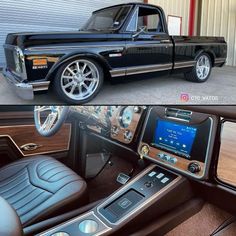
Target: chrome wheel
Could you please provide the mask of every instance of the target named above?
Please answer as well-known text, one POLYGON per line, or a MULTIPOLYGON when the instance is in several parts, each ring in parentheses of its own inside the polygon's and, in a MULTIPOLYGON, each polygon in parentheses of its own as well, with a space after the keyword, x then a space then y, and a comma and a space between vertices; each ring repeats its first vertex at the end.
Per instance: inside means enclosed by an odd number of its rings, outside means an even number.
POLYGON ((80 59, 72 62, 65 68, 61 76, 61 87, 66 96, 67 96, 71 99, 76 100, 78 101, 83 100, 88 98, 94 94, 99 84, 99 72, 95 64, 90 61, 84 59, 80 59))
POLYGON ((196 69, 197 75, 200 80, 205 80, 209 75, 211 68, 211 63, 209 57, 205 55, 203 55, 199 57, 197 62, 196 69))

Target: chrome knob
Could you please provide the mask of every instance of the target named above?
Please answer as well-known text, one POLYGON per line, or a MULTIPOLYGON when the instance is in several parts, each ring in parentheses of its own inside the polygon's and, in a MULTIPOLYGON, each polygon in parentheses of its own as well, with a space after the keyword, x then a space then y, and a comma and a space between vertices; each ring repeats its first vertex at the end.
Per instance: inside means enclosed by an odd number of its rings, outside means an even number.
POLYGON ((114 136, 117 136, 119 132, 119 128, 116 126, 112 126, 111 130, 111 134, 114 136))
POLYGON ((149 151, 150 151, 148 146, 147 145, 143 145, 141 149, 142 156, 143 155, 148 155, 149 151))
POLYGON ((139 106, 135 106, 133 109, 134 113, 140 113, 141 109, 139 106))
POLYGON ((131 141, 133 137, 133 133, 131 131, 127 130, 126 130, 124 134, 124 139, 127 141, 131 141))

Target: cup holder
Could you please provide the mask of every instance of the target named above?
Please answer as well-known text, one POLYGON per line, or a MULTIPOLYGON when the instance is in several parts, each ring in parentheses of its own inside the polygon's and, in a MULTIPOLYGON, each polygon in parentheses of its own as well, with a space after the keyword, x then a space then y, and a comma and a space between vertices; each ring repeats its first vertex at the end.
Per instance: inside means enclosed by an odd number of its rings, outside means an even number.
POLYGON ((97 222, 93 220, 85 220, 80 223, 79 224, 79 229, 82 233, 87 234, 95 233, 98 229, 99 226, 97 222))

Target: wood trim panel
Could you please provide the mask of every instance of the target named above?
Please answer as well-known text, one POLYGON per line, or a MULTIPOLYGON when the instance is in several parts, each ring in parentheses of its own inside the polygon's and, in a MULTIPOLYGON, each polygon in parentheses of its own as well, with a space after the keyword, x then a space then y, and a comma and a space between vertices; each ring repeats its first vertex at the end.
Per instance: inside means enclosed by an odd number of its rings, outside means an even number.
MULTIPOLYGON (((121 107, 116 114, 116 115, 111 118, 111 126, 115 126, 118 127, 119 131, 118 134, 114 135, 111 131, 111 138, 120 142, 128 144, 132 142, 134 138, 137 128, 143 112, 143 108, 140 107, 140 112, 136 113, 134 111, 132 120, 130 124, 127 128, 122 127, 119 122, 119 118, 120 114, 125 107, 121 107), (126 131, 131 131, 133 135, 132 139, 130 141, 125 139, 124 136, 125 132, 128 132, 126 131)), ((128 106, 131 107, 133 110, 134 106, 133 106, 128 106)))
POLYGON ((41 136, 37 131, 35 127, 35 125, 20 125, 4 126, 0 126, 0 138, 9 138, 9 139, 16 147, 19 150, 23 157, 35 155, 40 154, 44 154, 60 152, 64 151, 68 151, 70 146, 71 128, 71 124, 64 124, 60 130, 52 137, 49 138, 41 136), (38 145, 40 146, 35 150, 31 151, 25 151, 20 148, 23 144, 24 145, 30 143, 34 143, 38 145))
POLYGON ((17 112, 0 112, 0 120, 11 119, 23 119, 28 118, 32 119, 34 115, 33 110, 32 112, 30 111, 19 112, 15 111, 17 112))
POLYGON ((179 156, 175 155, 171 153, 166 152, 157 148, 151 147, 147 144, 142 142, 141 143, 139 147, 139 153, 141 153, 141 149, 144 145, 148 147, 149 148, 148 157, 149 158, 152 160, 157 161, 161 163, 165 164, 181 171, 187 172, 188 173, 194 176, 202 177, 204 174, 205 167, 205 163, 193 160, 188 160, 179 156), (193 162, 194 162, 198 163, 201 167, 201 168, 200 172, 194 174, 188 171, 188 165, 193 162), (171 164, 170 162, 166 161, 163 160, 158 157, 159 153, 160 155, 161 153, 166 154, 172 157, 177 159, 177 160, 176 164, 171 164))
POLYGON ((219 160, 218 164, 217 173, 218 178, 225 182, 230 184, 236 186, 236 134, 236 121, 235 123, 231 122, 226 122, 223 127, 223 130, 221 136, 221 147, 219 156, 219 160))
MULTIPOLYGON (((120 119, 119 118, 122 112, 125 108, 129 107, 134 110, 135 106, 113 106, 115 107, 111 117, 109 117, 111 125, 110 138, 125 144, 130 144, 133 140, 136 134, 137 129, 141 118, 144 111, 144 107, 140 106, 138 106, 139 110, 140 111, 136 112, 133 111, 133 115, 132 120, 130 124, 127 128, 122 127, 120 123, 120 119), (131 131, 133 135, 131 140, 126 140, 124 136, 126 131, 131 131), (112 131, 115 126, 118 130, 116 134, 112 131)), ((95 113, 95 106, 88 107, 84 106, 76 106, 78 107, 73 107, 74 110, 85 116, 89 117, 93 113, 95 113)), ((100 114, 96 114, 94 115, 98 117, 97 118, 102 124, 106 126, 106 122, 107 111, 109 106, 101 106, 101 112, 98 113, 100 114)), ((87 128, 97 133, 101 134, 103 132, 102 131, 101 127, 94 125, 87 125, 87 128)), ((86 119, 85 122, 86 124, 86 119)))

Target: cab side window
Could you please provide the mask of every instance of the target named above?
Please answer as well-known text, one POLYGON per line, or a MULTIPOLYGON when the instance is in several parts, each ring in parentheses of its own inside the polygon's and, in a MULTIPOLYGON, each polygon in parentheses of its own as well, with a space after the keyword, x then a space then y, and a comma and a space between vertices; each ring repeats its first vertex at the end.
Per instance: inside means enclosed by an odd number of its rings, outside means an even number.
POLYGON ((163 27, 159 11, 157 9, 141 7, 139 9, 138 19, 137 30, 138 30, 144 27, 146 28, 146 32, 153 32, 162 33, 163 31, 163 27))

